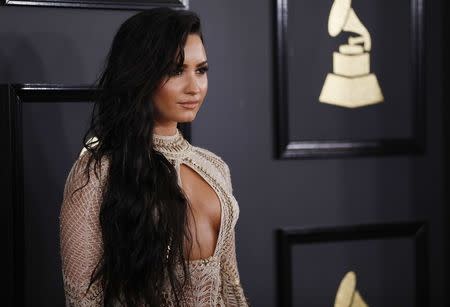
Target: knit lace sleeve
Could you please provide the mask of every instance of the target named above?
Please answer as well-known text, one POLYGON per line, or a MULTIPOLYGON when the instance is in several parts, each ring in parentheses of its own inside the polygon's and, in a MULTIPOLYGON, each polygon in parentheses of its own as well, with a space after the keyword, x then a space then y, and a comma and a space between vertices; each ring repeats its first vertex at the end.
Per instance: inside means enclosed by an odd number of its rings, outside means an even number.
POLYGON ((100 226, 98 220, 98 215, 101 202, 100 181, 95 174, 92 167, 88 184, 84 186, 88 177, 84 175, 84 170, 87 160, 87 154, 84 154, 75 162, 70 171, 66 180, 63 196, 63 200, 60 212, 60 247, 62 266, 62 271, 65 295, 66 306, 103 306, 103 301, 102 292, 98 281, 91 285, 90 289, 86 293, 90 280, 91 274, 95 267, 101 255, 102 250, 100 226), (83 188, 73 193, 78 188, 83 186, 83 188))
MULTIPOLYGON (((250 306, 248 299, 245 295, 240 280, 237 262, 235 238, 235 230, 233 226, 228 236, 224 240, 223 252, 221 257, 222 271, 222 279, 224 291, 224 300, 227 306, 239 307, 246 306, 250 306)), ((227 183, 230 193, 232 193, 232 187, 229 167, 224 162, 227 183)))
POLYGON ((224 301, 226 302, 226 306, 235 307, 250 306, 248 299, 245 295, 240 281, 237 263, 236 259, 235 244, 235 232, 234 229, 231 233, 231 238, 227 238, 222 255, 221 261, 223 278, 222 278, 224 293, 224 301))

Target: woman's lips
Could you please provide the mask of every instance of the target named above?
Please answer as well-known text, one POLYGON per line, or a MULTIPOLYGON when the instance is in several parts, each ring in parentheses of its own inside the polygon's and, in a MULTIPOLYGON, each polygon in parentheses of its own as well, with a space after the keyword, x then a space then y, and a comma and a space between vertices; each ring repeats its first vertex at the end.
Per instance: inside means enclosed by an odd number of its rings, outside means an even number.
POLYGON ((191 109, 195 109, 199 103, 200 102, 180 102, 180 103, 184 108, 191 109))

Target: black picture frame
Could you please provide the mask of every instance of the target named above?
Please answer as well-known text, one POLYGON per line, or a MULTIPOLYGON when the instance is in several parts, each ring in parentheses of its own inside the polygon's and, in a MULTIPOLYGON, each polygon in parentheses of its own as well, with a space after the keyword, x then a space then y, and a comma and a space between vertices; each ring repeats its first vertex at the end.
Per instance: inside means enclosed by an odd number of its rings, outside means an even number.
POLYGON ((148 9, 153 7, 162 6, 184 9, 189 9, 189 0, 2 0, 3 5, 31 6, 52 7, 78 8, 95 9, 109 9, 132 10, 148 9))
POLYGON ((305 244, 310 244, 330 242, 340 242, 360 240, 386 239, 399 238, 413 238, 415 247, 415 281, 416 289, 420 289, 415 294, 415 307, 425 307, 429 306, 429 288, 428 249, 428 224, 423 221, 417 221, 413 222, 402 222, 378 224, 364 224, 344 226, 306 228, 292 229, 294 228, 279 228, 275 230, 276 251, 277 293, 277 306, 282 307, 292 307, 292 294, 292 249, 294 245, 305 244))
MULTIPOLYGON (((442 104, 443 122, 443 157, 445 157, 443 161, 444 173, 444 188, 445 192, 444 197, 444 219, 447 220, 450 218, 450 119, 450 93, 445 89, 448 89, 450 85, 450 60, 448 56, 443 56, 442 60, 443 62, 443 78, 442 82, 443 94, 442 104)), ((442 36, 443 54, 446 55, 450 52, 450 1, 441 1, 442 5, 442 17, 443 23, 442 27, 443 31, 442 36)), ((450 255, 450 224, 445 222, 444 227, 445 244, 444 247, 444 256, 447 260, 450 255)), ((445 286, 444 291, 446 293, 450 292, 450 265, 447 264, 444 275, 447 277, 444 281, 445 286)))
POLYGON ((412 104, 414 109, 412 121, 413 125, 413 136, 409 138, 367 139, 348 139, 344 138, 337 140, 333 139, 325 140, 294 140, 290 138, 289 128, 288 91, 288 49, 287 30, 288 6, 289 0, 273 0, 273 24, 274 72, 275 77, 274 84, 274 149, 274 159, 336 158, 364 156, 377 156, 407 154, 423 154, 425 150, 425 82, 424 78, 425 44, 424 28, 425 0, 410 0, 411 6, 411 36, 412 68, 413 74, 412 78, 413 98, 412 104))
MULTIPOLYGON (((93 96, 97 90, 89 86, 70 86, 54 84, 0 84, 0 138, 3 143, 0 158, 4 163, 5 168, 0 174, 0 193, 5 196, 2 201, 3 209, 0 222, 3 226, 6 239, 6 249, 7 253, 5 267, 6 282, 7 288, 4 292, 9 295, 4 302, 8 306, 24 306, 25 295, 24 290, 26 269, 25 262, 24 205, 24 179, 22 130, 22 104, 27 103, 52 102, 56 103, 73 102, 87 102, 92 101, 93 96)), ((186 140, 191 141, 191 123, 183 123, 178 126, 186 140)))

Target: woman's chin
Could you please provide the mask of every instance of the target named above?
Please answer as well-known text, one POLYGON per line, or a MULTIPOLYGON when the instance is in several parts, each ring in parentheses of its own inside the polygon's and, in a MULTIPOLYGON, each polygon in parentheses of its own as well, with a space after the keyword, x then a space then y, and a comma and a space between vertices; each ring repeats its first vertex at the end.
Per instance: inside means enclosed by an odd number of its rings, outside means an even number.
POLYGON ((183 116, 179 116, 179 118, 178 122, 186 123, 187 122, 192 122, 195 118, 197 113, 196 109, 195 111, 184 112, 187 113, 182 115, 183 116))

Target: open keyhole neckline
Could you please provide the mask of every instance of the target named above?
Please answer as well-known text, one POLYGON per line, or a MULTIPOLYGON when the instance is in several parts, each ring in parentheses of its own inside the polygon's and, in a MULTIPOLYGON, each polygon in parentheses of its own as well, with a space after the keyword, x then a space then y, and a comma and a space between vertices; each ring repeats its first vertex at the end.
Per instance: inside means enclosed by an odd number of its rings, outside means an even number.
POLYGON ((181 176, 181 164, 184 164, 198 174, 211 188, 216 195, 219 201, 220 211, 220 215, 219 232, 214 249, 214 251, 212 255, 205 258, 188 260, 189 263, 194 263, 203 262, 210 259, 217 257, 220 241, 221 243, 224 221, 224 207, 222 199, 212 183, 196 169, 196 165, 192 163, 192 164, 185 160, 179 160, 176 167, 178 179, 178 183, 180 187, 182 187, 181 176))

